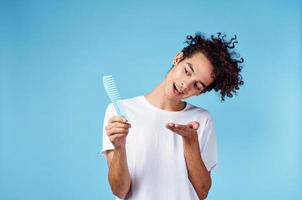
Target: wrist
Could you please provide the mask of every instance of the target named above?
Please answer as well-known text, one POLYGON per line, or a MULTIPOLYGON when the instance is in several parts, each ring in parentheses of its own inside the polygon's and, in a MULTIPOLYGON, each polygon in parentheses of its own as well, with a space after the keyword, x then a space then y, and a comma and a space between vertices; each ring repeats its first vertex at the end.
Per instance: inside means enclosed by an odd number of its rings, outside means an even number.
POLYGON ((198 137, 197 133, 195 133, 189 136, 183 136, 183 141, 185 145, 192 145, 198 142, 198 137))
POLYGON ((126 151, 125 146, 117 146, 116 148, 115 146, 115 151, 120 152, 125 152, 126 151))

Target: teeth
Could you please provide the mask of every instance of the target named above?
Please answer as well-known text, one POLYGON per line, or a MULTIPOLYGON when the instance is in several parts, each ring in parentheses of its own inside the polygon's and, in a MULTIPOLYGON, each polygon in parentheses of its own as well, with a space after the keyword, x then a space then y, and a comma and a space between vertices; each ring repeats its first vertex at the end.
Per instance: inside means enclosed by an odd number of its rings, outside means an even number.
POLYGON ((183 94, 183 92, 179 89, 177 85, 175 83, 175 86, 178 91, 178 92, 183 94))

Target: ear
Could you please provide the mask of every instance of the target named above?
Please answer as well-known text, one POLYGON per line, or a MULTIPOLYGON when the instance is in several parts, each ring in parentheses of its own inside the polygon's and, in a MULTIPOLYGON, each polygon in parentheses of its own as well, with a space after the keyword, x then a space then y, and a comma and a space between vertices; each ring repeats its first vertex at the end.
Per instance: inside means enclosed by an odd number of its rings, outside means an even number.
POLYGON ((182 61, 184 58, 183 53, 182 52, 178 52, 173 60, 173 65, 175 65, 182 61))

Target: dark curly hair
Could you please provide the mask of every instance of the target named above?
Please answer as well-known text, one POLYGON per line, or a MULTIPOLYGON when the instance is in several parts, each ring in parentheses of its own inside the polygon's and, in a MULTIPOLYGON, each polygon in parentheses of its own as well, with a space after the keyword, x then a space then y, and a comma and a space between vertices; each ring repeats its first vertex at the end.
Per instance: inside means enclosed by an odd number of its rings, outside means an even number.
POLYGON ((220 89, 221 101, 225 101, 225 96, 229 97, 233 97, 233 93, 237 95, 236 90, 239 90, 239 86, 243 85, 244 83, 240 74, 244 60, 243 58, 237 59, 239 55, 235 52, 230 50, 234 48, 236 43, 238 43, 236 35, 228 41, 224 40, 226 35, 218 32, 216 38, 213 34, 209 39, 204 38, 206 37, 200 33, 195 33, 195 36, 188 35, 185 41, 188 45, 182 49, 182 51, 184 58, 190 58, 194 53, 200 52, 204 54, 210 61, 214 68, 213 72, 213 76, 214 80, 212 84, 208 86, 204 92, 208 92, 214 89, 217 93, 220 89))

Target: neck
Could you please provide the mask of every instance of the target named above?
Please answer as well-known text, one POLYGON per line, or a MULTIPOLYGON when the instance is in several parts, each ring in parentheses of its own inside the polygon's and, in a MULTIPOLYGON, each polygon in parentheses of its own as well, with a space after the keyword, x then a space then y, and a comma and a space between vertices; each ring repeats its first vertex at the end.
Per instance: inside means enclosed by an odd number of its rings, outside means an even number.
POLYGON ((155 86, 154 90, 147 94, 145 97, 149 102, 150 103, 159 108, 164 110, 171 111, 179 111, 185 108, 186 103, 180 100, 173 100, 166 95, 165 90, 165 80, 164 80, 160 82, 160 83, 156 88, 155 86))

